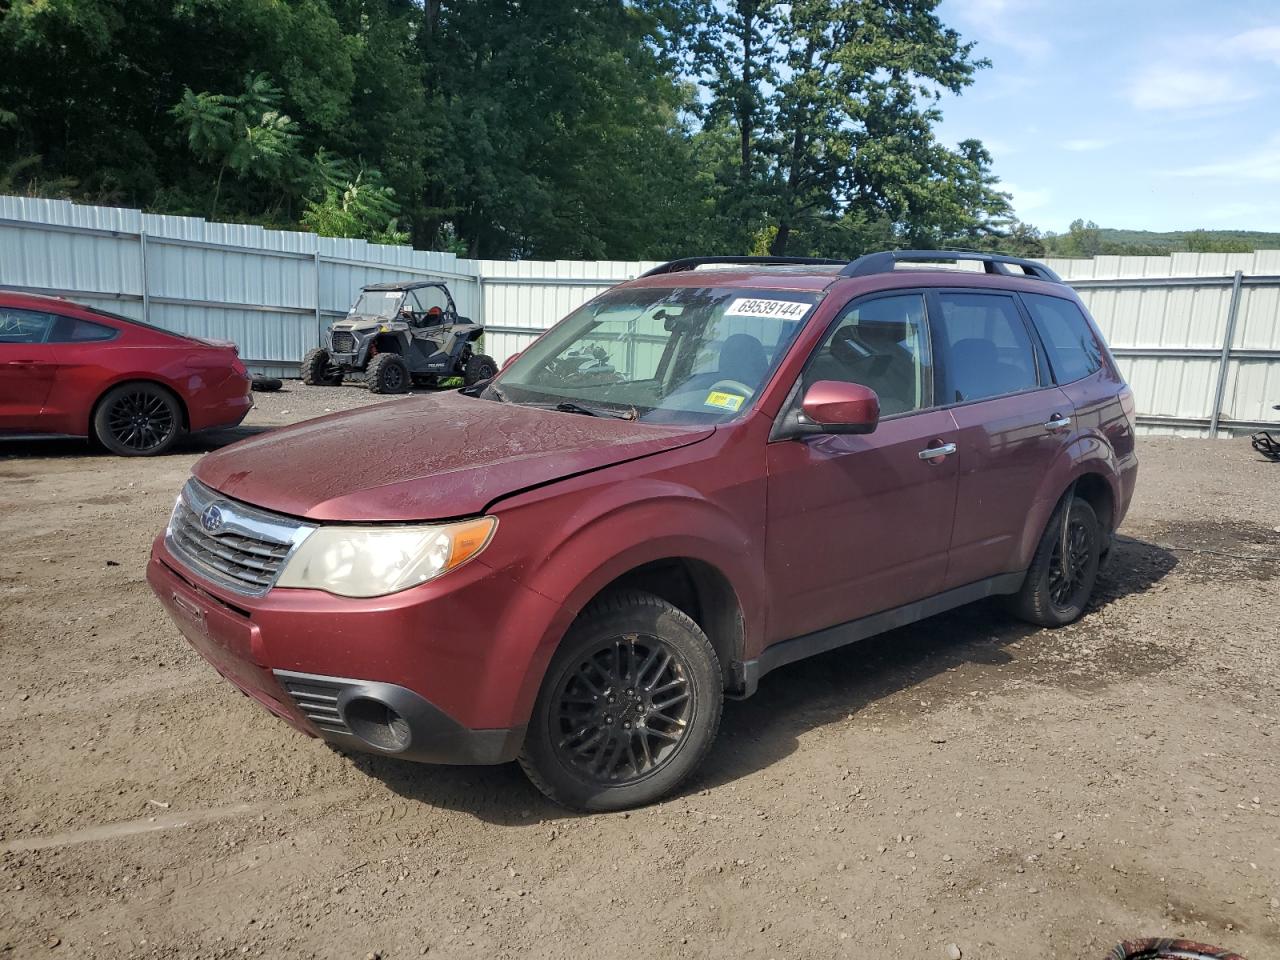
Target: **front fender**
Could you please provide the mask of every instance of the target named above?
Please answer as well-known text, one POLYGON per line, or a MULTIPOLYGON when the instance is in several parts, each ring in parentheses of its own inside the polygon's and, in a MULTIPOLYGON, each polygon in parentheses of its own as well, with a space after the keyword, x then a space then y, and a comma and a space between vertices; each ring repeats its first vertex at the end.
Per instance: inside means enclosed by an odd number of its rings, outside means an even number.
MULTIPOLYGON (((536 648, 528 651, 529 635, 495 638, 498 643, 525 646, 523 650, 511 649, 511 656, 529 658, 517 714, 527 717, 552 655, 575 618, 608 584, 631 570, 650 562, 674 558, 696 559, 718 570, 727 580, 742 610, 745 631, 742 658, 761 648, 765 601, 762 549, 733 510, 682 484, 658 479, 642 479, 562 494, 500 512, 500 529, 522 558, 504 566, 510 576, 556 605, 556 614, 536 635, 536 648), (553 544, 545 544, 551 522, 559 528, 553 544)), ((763 516, 763 493, 761 488, 759 511, 763 516)))

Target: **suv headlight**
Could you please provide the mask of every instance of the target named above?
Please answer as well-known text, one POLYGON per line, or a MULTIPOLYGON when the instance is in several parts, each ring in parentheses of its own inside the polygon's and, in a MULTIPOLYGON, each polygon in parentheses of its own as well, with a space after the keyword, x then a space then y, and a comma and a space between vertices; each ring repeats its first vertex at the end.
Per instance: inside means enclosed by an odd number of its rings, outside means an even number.
POLYGON ((426 582, 459 566, 480 553, 488 544, 498 523, 493 516, 458 522, 420 526, 322 526, 306 537, 289 559, 276 583, 280 587, 319 589, 336 595, 367 598, 392 594, 426 582))

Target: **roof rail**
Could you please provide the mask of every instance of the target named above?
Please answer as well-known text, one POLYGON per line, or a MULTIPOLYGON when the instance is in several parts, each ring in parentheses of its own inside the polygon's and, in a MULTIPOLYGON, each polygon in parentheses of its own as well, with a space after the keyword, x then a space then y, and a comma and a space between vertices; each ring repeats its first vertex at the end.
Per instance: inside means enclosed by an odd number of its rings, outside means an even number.
POLYGON ((690 271, 700 266, 718 264, 731 265, 735 264, 752 265, 845 265, 848 261, 841 259, 777 256, 706 256, 676 259, 653 268, 640 276, 645 277, 677 272, 690 271))
POLYGON ((1045 281, 1059 283, 1063 282, 1055 272, 1043 264, 1030 260, 997 254, 972 251, 924 250, 892 250, 867 254, 849 263, 841 272, 842 277, 860 277, 892 272, 897 262, 966 261, 976 261, 984 263, 985 273, 1016 276, 1008 267, 1019 267, 1026 276, 1045 281))

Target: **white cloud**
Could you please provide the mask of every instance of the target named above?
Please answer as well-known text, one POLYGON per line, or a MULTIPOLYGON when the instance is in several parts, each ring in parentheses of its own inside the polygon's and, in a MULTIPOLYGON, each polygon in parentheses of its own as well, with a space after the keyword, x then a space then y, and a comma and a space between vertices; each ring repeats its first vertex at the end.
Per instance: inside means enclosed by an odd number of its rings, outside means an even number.
POLYGON ((1241 53, 1270 61, 1280 67, 1280 27, 1265 27, 1255 29, 1238 34, 1228 39, 1225 45, 1228 51, 1241 53))
POLYGON ((983 53, 981 46, 986 43, 1010 49, 1027 59, 1043 58, 1052 52, 1052 45, 1046 36, 1035 33, 1028 24, 1028 12, 1040 4, 1026 0, 969 0, 956 4, 953 15, 965 24, 967 36, 980 41, 979 54, 983 53))
POLYGON ((1020 218, 1025 219, 1028 212, 1042 209, 1048 205, 1052 197, 1051 191, 1043 188, 1025 188, 1010 182, 1001 182, 999 189, 1012 195, 1014 208, 1020 218))
POLYGON ((1253 150, 1221 161, 1198 165, 1169 171, 1174 176, 1269 182, 1280 182, 1280 136, 1275 136, 1269 142, 1253 150))
POLYGON ((1154 64, 1147 67, 1134 78, 1128 90, 1130 100, 1135 107, 1144 110, 1174 110, 1223 105, 1245 101, 1257 95, 1257 91, 1244 86, 1224 68, 1216 69, 1165 64, 1154 64))
POLYGON ((1084 138, 1064 140, 1061 144, 1062 149, 1073 152, 1089 152, 1103 149, 1110 145, 1109 141, 1101 139, 1084 138))

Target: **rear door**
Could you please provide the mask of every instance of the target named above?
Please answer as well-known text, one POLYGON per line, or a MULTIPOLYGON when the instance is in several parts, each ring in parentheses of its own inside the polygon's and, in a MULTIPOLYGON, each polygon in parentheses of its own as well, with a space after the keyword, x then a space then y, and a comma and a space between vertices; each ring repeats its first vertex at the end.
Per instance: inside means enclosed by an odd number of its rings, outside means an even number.
POLYGON ((1022 568, 1019 552, 1028 517, 1048 472, 1062 463, 1072 429, 1073 404, 1053 382, 1043 352, 1013 293, 969 289, 934 291, 935 343, 939 358, 944 399, 956 423, 959 460, 956 509, 944 588, 949 589, 1022 568))
POLYGON ((42 414, 53 383, 56 371, 55 347, 48 342, 56 318, 51 314, 30 310, 0 307, 0 432, 43 432, 42 414))
POLYGON ((806 387, 823 379, 857 382, 875 389, 881 401, 881 421, 869 435, 817 435, 774 441, 767 445, 768 493, 766 564, 770 587, 769 642, 790 638, 902 605, 940 591, 947 563, 957 483, 956 428, 950 413, 935 406, 934 368, 924 292, 897 292, 858 299, 844 308, 809 361, 791 402, 798 405, 806 387))

